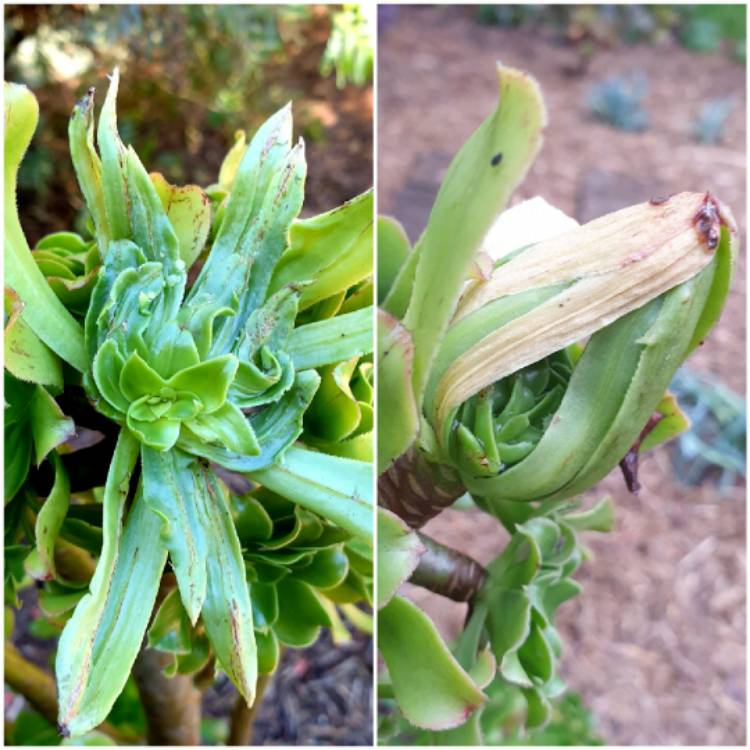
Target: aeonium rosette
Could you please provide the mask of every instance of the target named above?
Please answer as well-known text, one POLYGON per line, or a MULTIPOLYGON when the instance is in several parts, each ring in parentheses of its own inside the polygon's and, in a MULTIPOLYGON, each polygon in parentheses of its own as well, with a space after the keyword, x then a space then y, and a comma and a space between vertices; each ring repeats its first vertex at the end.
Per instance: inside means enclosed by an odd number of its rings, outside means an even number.
MULTIPOLYGON (((37 101, 23 85, 6 88, 6 170, 6 278, 22 322, 55 359, 55 394, 81 382, 94 408, 116 423, 117 440, 104 487, 90 488, 98 521, 90 551, 98 558, 92 579, 73 587, 47 563, 74 512, 65 466, 54 454, 55 488, 46 499, 34 499, 37 522, 34 558, 46 582, 43 597, 68 618, 59 641, 56 663, 60 727, 65 734, 81 735, 104 720, 128 678, 144 639, 168 560, 177 586, 160 605, 148 636, 154 647, 169 651, 176 646, 164 633, 177 626, 182 634, 172 672, 193 673, 212 660, 226 672, 248 705, 255 701, 257 676, 274 670, 279 652, 271 610, 262 609, 275 595, 264 585, 298 573, 322 588, 296 586, 312 611, 306 639, 338 621, 335 607, 369 599, 372 534, 371 454, 343 458, 321 445, 311 449, 302 437, 304 416, 322 382, 317 370, 368 357, 372 351, 372 301, 362 294, 372 273, 372 194, 371 190, 324 214, 300 220, 306 168, 302 141, 293 146, 291 108, 287 105, 263 124, 248 143, 240 138, 221 167, 221 191, 172 186, 159 174, 148 175, 133 149, 123 145, 117 133, 115 105, 119 76, 115 71, 100 115, 94 147, 93 89, 76 106, 69 125, 71 154, 95 235, 85 248, 71 235, 58 233, 39 246, 36 261, 23 235, 14 202, 16 171, 39 118, 37 101), (231 488, 248 482, 264 491, 267 509, 231 488), (290 557, 281 547, 304 533, 309 546, 290 557), (314 314, 317 304, 353 297, 324 316, 314 314), (322 600, 351 578, 359 583, 325 605, 322 600), (63 376, 58 356, 74 368, 63 376)), ((279 641, 296 644, 281 628, 279 641)), ((286 619, 294 603, 285 596, 286 619)), ((26 472, 19 469, 17 485, 26 481, 26 472)))
MULTIPOLYGON (((182 435, 241 454, 256 455, 261 451, 252 426, 241 411, 276 401, 294 384, 295 371, 286 347, 294 325, 298 289, 289 285, 266 301, 265 295, 276 262, 285 248, 289 225, 301 208, 305 167, 302 144, 290 149, 291 117, 287 107, 261 128, 245 157, 241 188, 235 190, 227 208, 227 218, 195 283, 186 296, 187 266, 177 237, 154 185, 132 149, 124 149, 116 137, 114 117, 115 78, 102 114, 111 143, 101 147, 104 167, 110 146, 116 178, 103 194, 105 210, 110 196, 110 213, 103 215, 91 206, 98 232, 110 234, 103 266, 86 317, 86 345, 93 359, 92 376, 86 380, 101 410, 126 425, 143 444, 162 452, 174 446, 182 435)), ((70 125, 72 137, 83 137, 92 102, 88 97, 79 106, 70 125)), ((76 160, 79 177, 86 173, 76 160)))
POLYGON ((730 212, 709 194, 682 193, 662 202, 634 206, 511 252, 495 261, 492 272, 465 291, 433 365, 424 403, 444 460, 455 468, 464 487, 498 514, 512 501, 562 501, 587 490, 611 471, 629 452, 647 449, 675 434, 662 419, 671 415, 664 394, 677 368, 710 331, 723 307, 735 260, 737 230, 730 212))

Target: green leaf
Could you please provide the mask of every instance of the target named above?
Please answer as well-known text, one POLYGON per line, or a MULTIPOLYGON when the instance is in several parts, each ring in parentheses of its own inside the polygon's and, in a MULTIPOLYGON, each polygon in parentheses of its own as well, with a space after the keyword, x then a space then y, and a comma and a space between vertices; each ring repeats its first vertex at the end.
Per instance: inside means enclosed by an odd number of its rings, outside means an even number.
POLYGON ((249 421, 237 406, 227 400, 221 408, 210 413, 199 413, 195 418, 188 421, 186 425, 192 432, 207 443, 217 444, 234 453, 250 456, 256 456, 260 454, 260 447, 254 431, 249 421))
POLYGON ((298 327, 293 331, 289 344, 289 352, 292 356, 295 368, 301 370, 339 362, 371 352, 373 348, 373 332, 372 328, 373 308, 369 306, 350 313, 298 327))
POLYGON ((90 585, 90 592, 79 604, 61 636, 56 667, 59 695, 61 724, 65 725, 74 720, 91 674, 94 644, 106 611, 108 596, 116 567, 121 535, 121 520, 125 502, 129 489, 130 478, 138 456, 138 443, 126 430, 122 430, 111 462, 104 493, 103 546, 95 573, 90 585))
POLYGON ((417 606, 402 597, 394 596, 378 615, 378 644, 388 669, 396 699, 404 715, 412 724, 425 729, 443 730, 459 726, 478 708, 485 702, 486 698, 468 674, 463 670, 442 640, 435 626, 417 606))
POLYGON ((200 474, 196 499, 201 505, 206 536, 208 584, 202 616, 205 627, 218 661, 249 706, 254 702, 257 676, 257 652, 253 627, 252 610, 240 545, 224 491, 208 467, 198 465, 200 474))
POLYGON ((259 674, 272 674, 277 668, 280 658, 280 649, 279 642, 272 629, 267 632, 256 632, 256 638, 258 650, 258 670, 259 674))
POLYGON ((346 578, 349 568, 349 560, 340 545, 318 551, 308 565, 294 570, 294 577, 316 588, 329 588, 337 586, 346 578))
POLYGON ((231 190, 236 174, 247 147, 245 133, 241 130, 237 130, 234 135, 234 143, 225 157, 220 167, 218 183, 221 187, 227 190, 231 190))
POLYGON ((403 227, 395 218, 388 216, 379 216, 377 227, 378 270, 377 275, 378 291, 377 300, 382 304, 386 298, 401 268, 409 255, 411 248, 408 237, 403 227))
POLYGON ((369 190, 338 207, 321 215, 293 222, 290 234, 290 248, 284 253, 274 273, 270 289, 271 293, 289 282, 313 281, 304 287, 300 301, 300 310, 304 310, 316 303, 337 293, 346 290, 372 273, 373 247, 373 191, 369 190))
POLYGON ((614 526, 614 505, 610 496, 606 496, 589 509, 573 513, 566 513, 564 516, 564 521, 574 528, 580 531, 591 531, 608 532, 612 530, 614 526))
POLYGON ((383 508, 377 508, 377 534, 378 544, 377 567, 377 584, 378 610, 386 605, 395 594, 399 586, 409 578, 416 568, 420 557, 425 550, 416 532, 412 531, 397 515, 383 508))
POLYGON ((168 382, 168 386, 178 391, 186 391, 194 394, 200 399, 204 406, 205 413, 212 413, 223 407, 226 403, 230 385, 237 371, 238 361, 234 355, 225 355, 208 360, 182 370, 173 376, 168 382))
POLYGON ((106 252, 112 238, 104 200, 104 193, 102 183, 102 168, 101 161, 94 147, 94 91, 90 90, 75 106, 69 122, 68 132, 71 157, 81 191, 94 223, 98 249, 97 253, 106 252))
MULTIPOLYGON (((125 182, 124 149, 117 132, 116 101, 119 84, 119 69, 115 68, 110 79, 110 83, 100 115, 97 133, 97 143, 101 156, 102 181, 103 199, 112 240, 130 239, 130 222, 128 216, 128 195, 125 182)), ((108 252, 108 248, 104 247, 100 249, 105 256, 108 252)))
POLYGON ((413 347, 412 340, 407 330, 394 318, 384 311, 378 311, 378 397, 377 401, 378 437, 378 475, 386 470, 413 442, 419 430, 419 413, 412 388, 411 376, 413 356, 413 347))
MULTIPOLYGON (((59 724, 72 736, 78 736, 92 729, 104 720, 125 684, 142 642, 149 620, 166 559, 166 549, 161 542, 162 520, 151 511, 138 493, 126 523, 118 555, 104 549, 91 584, 91 592, 82 599, 64 630, 58 646, 56 669, 59 697, 59 724)), ((125 456, 116 456, 112 472, 111 493, 118 492, 120 503, 127 489, 122 472, 125 456)), ((105 548, 112 537, 105 534, 105 548)))
POLYGON ((75 435, 75 425, 72 419, 65 416, 56 402, 43 386, 36 386, 30 404, 31 428, 35 452, 36 463, 39 467, 49 452, 75 435))
POLYGON ((515 653, 525 641, 529 632, 531 619, 531 606, 528 596, 518 589, 505 589, 491 593, 488 602, 487 629, 489 634, 492 651, 498 663, 501 667, 501 673, 507 678, 505 667, 505 658, 508 653, 515 653))
POLYGON ((5 313, 6 317, 4 347, 4 364, 6 369, 17 378, 24 381, 61 388, 63 384, 61 361, 41 340, 21 317, 22 304, 14 292, 6 287, 5 294, 5 313))
POLYGON ((690 351, 701 344, 720 317, 729 291, 739 250, 739 236, 737 228, 732 219, 726 219, 732 215, 720 204, 722 223, 720 229, 720 240, 715 252, 716 258, 716 269, 713 276, 711 288, 701 315, 695 327, 690 346, 690 351))
POLYGON ((274 625, 278 618, 279 610, 278 595, 275 585, 256 582, 249 585, 250 597, 253 609, 253 617, 256 630, 265 630, 274 625))
POLYGON ((524 696, 527 702, 527 709, 526 726, 530 729, 542 727, 549 721, 552 709, 549 701, 540 690, 533 688, 527 688, 522 690, 524 696))
POLYGON ((288 105, 271 117, 257 132, 246 150, 236 174, 219 232, 208 258, 188 297, 187 302, 210 300, 227 307, 233 300, 237 315, 219 320, 211 351, 215 354, 228 352, 244 327, 250 313, 261 305, 266 298, 273 271, 287 244, 289 226, 301 208, 306 167, 303 144, 291 148, 291 110, 288 105), (249 279, 245 276, 251 265, 249 279))
POLYGON ((192 642, 189 618, 182 604, 178 590, 173 588, 167 595, 159 607, 148 631, 148 646, 167 653, 180 654, 190 653, 192 642))
POLYGON ((264 507, 256 498, 249 494, 239 498, 240 511, 235 520, 235 525, 239 539, 244 544, 260 541, 266 541, 270 539, 273 533, 274 525, 273 521, 264 507))
POLYGON ((37 516, 35 525, 36 547, 36 565, 33 570, 26 569, 37 580, 48 580, 58 577, 55 565, 55 545, 70 502, 70 482, 60 457, 54 452, 51 457, 55 472, 55 480, 49 495, 45 501, 37 516))
POLYGON ((363 409, 353 395, 350 388, 350 380, 357 364, 356 358, 330 366, 326 366, 321 373, 321 383, 311 404, 305 415, 305 427, 309 433, 328 441, 341 441, 352 435, 359 427, 363 417, 363 409))
POLYGON ((177 237, 180 257, 184 262, 186 268, 190 268, 203 250, 210 230, 211 218, 210 202, 201 188, 195 185, 180 187, 170 185, 161 174, 155 173, 150 176, 164 209, 177 237))
POLYGON ((201 491, 194 458, 177 449, 162 452, 154 450, 144 445, 141 450, 144 500, 150 508, 164 520, 163 544, 167 547, 171 564, 176 576, 181 598, 191 623, 196 623, 206 596, 208 542, 204 525, 204 512, 197 495, 201 491))
POLYGON ((649 431, 641 442, 639 448, 639 452, 644 453, 668 441, 689 429, 691 425, 689 419, 681 409, 674 394, 667 391, 655 410, 661 415, 656 425, 649 431))
POLYGON ((34 96, 25 86, 5 83, 4 183, 5 245, 4 256, 5 284, 13 290, 23 305, 21 317, 31 330, 53 351, 79 371, 84 372, 88 365, 84 345, 83 330, 50 288, 34 260, 21 226, 17 209, 17 171, 30 142, 38 121, 38 104, 34 96))
POLYGON ((541 133, 546 123, 546 113, 538 85, 531 76, 498 64, 499 101, 495 110, 464 144, 449 167, 437 196, 425 231, 418 244, 419 255, 409 307, 403 321, 414 341, 414 366, 412 378, 416 401, 420 404, 432 360, 453 314, 479 245, 491 223, 507 202, 516 186, 523 178, 541 146, 541 133))
POLYGON ((39 602, 41 610, 49 617, 56 618, 73 609, 86 594, 85 590, 78 588, 71 588, 67 586, 57 585, 52 585, 56 582, 50 582, 39 594, 39 602))
POLYGON ((480 719, 482 712, 476 710, 468 719, 467 721, 458 727, 440 732, 435 732, 432 737, 433 744, 437 746, 442 746, 459 747, 480 745, 484 744, 480 724, 480 719))
POLYGON ((249 473, 250 477, 264 486, 335 523, 367 543, 372 544, 373 521, 372 468, 369 463, 334 457, 293 446, 286 451, 280 462, 260 471, 249 473))
POLYGON ((261 451, 255 455, 242 454, 230 451, 223 447, 210 445, 200 440, 187 429, 182 429, 178 446, 190 453, 201 456, 233 471, 246 472, 261 470, 276 462, 284 451, 299 437, 303 429, 302 422, 303 416, 317 389, 320 380, 316 371, 304 371, 296 375, 295 386, 277 402, 264 408, 249 419, 261 451))
POLYGON ((279 600, 279 615, 274 627, 274 631, 279 640, 289 646, 302 648, 310 645, 316 641, 322 626, 330 627, 331 622, 327 612, 313 589, 305 583, 294 578, 286 577, 276 584, 279 600))

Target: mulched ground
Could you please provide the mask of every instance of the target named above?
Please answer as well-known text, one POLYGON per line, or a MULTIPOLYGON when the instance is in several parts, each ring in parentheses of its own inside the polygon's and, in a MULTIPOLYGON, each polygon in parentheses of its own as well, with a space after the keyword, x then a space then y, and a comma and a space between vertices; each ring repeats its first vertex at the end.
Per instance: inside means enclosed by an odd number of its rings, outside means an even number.
MULTIPOLYGON (((550 116, 544 147, 515 200, 539 195, 580 219, 615 208, 595 199, 603 184, 622 205, 677 191, 711 189, 732 208, 745 238, 745 70, 722 54, 695 56, 671 42, 658 46, 621 46, 596 53, 585 76, 575 77, 566 72, 577 60, 575 50, 558 42, 552 32, 501 29, 476 25, 470 8, 390 8, 388 23, 381 27, 379 44, 378 185, 380 211, 402 217, 413 239, 422 228, 434 194, 451 155, 494 106, 497 89, 494 70, 496 59, 531 72, 541 83, 550 116), (593 82, 637 69, 646 72, 650 89, 644 105, 651 115, 651 129, 641 134, 625 133, 590 120, 584 102, 593 82), (737 100, 720 146, 701 146, 691 141, 690 126, 704 100, 731 94, 737 100)), ((735 487, 722 496, 713 486, 687 488, 674 479, 667 447, 653 452, 642 462, 640 498, 628 494, 618 473, 611 476, 585 498, 588 502, 609 492, 617 505, 617 527, 610 535, 589 535, 593 557, 578 574, 584 593, 561 609, 560 623, 564 645, 563 676, 597 714, 601 733, 610 744, 745 744, 745 487, 735 487)), ((738 393, 745 393, 745 266, 743 257, 723 319, 704 346, 690 359, 690 367, 713 373, 738 393)), ((487 562, 502 549, 506 536, 498 524, 493 532, 486 515, 448 511, 428 526, 426 532, 487 562)), ((428 609, 446 635, 454 636, 463 619, 464 607, 409 586, 410 594, 428 609)))
POLYGON ((372 723, 372 639, 359 634, 348 644, 334 646, 327 632, 310 648, 300 651, 287 650, 280 668, 264 695, 264 701, 256 723, 254 743, 272 745, 334 745, 338 746, 369 745, 373 742, 372 723))
MULTIPOLYGON (((372 654, 372 638, 352 630, 352 640, 345 644, 333 645, 329 633, 324 632, 316 643, 306 649, 286 649, 280 666, 263 694, 262 703, 255 722, 252 745, 356 746, 372 744, 372 654)), ((227 720, 237 699, 237 691, 226 676, 222 675, 203 697, 203 714, 227 720)))

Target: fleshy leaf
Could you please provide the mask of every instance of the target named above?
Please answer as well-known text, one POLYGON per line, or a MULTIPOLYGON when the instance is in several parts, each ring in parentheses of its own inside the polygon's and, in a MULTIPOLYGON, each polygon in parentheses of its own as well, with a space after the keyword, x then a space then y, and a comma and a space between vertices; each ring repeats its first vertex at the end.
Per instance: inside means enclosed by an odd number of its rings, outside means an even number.
POLYGON ((82 327, 71 315, 50 288, 34 260, 19 220, 16 193, 18 168, 30 142, 38 121, 38 104, 36 98, 25 86, 5 83, 4 184, 5 246, 4 255, 5 284, 15 292, 23 305, 21 318, 49 348, 82 373, 87 367, 82 327))
POLYGON ((468 674, 463 670, 440 637, 433 623, 418 607, 402 597, 394 596, 378 615, 378 644, 389 671, 395 696, 405 717, 416 726, 428 729, 443 730, 459 726, 478 708, 485 702, 486 698, 468 674))
POLYGON ((5 313, 6 317, 4 345, 4 367, 18 379, 43 385, 62 387, 63 383, 61 361, 20 317, 22 305, 16 294, 11 289, 5 288, 5 313))
POLYGON ((407 330, 394 318, 382 311, 378 311, 378 394, 377 405, 378 433, 378 474, 382 473, 393 461, 406 451, 415 438, 419 429, 419 414, 412 387, 411 375, 413 358, 413 347, 412 340, 407 330))
POLYGON ((257 653, 253 625, 252 611, 240 545, 224 492, 215 477, 207 467, 199 466, 198 490, 195 501, 201 504, 207 544, 207 561, 208 585, 202 616, 210 640, 219 663, 249 705, 254 703, 257 674, 257 653))
POLYGON ((257 481, 265 487, 332 521, 367 543, 372 545, 373 517, 372 494, 372 469, 369 463, 336 457, 291 446, 280 462, 263 470, 250 473, 250 477, 257 481))
POLYGON ((377 527, 378 550, 377 563, 377 593, 379 609, 386 605, 394 595, 401 584, 406 581, 416 568, 419 558, 425 549, 416 533, 394 514, 383 508, 378 508, 377 527))
POLYGON ((158 609, 148 630, 148 642, 149 646, 158 650, 175 654, 185 654, 190 653, 192 643, 189 619, 180 599, 179 592, 174 588, 165 598, 158 609))
POLYGON ((203 513, 196 498, 199 490, 193 466, 196 460, 177 449, 161 452, 142 446, 143 497, 148 506, 164 520, 165 524, 162 540, 169 552, 170 561, 176 576, 181 597, 191 623, 196 623, 206 596, 207 578, 206 562, 208 553, 203 513))
POLYGON ((188 270, 203 250, 209 233, 211 212, 208 198, 200 187, 193 185, 181 187, 170 185, 161 174, 154 173, 150 175, 168 218, 174 229, 178 239, 180 256, 188 270))
POLYGON ((546 113, 538 85, 532 77, 517 70, 498 65, 499 101, 495 110, 464 144, 449 167, 437 196, 425 231, 418 244, 419 254, 409 306, 403 321, 414 342, 414 367, 412 377, 416 400, 419 405, 429 373, 430 365, 455 309, 471 264, 487 230, 529 168, 541 145, 541 133, 546 123, 546 113))
POLYGON ((275 270, 270 291, 274 291, 291 282, 313 281, 304 287, 300 301, 300 309, 304 310, 316 303, 338 292, 344 291, 371 274, 373 253, 373 191, 369 190, 335 209, 315 217, 294 222, 290 234, 290 248, 282 257, 275 270))
POLYGON ((403 265, 411 251, 411 248, 408 237, 403 227, 395 218, 381 215, 378 219, 377 235, 378 251, 377 255, 378 267, 378 300, 381 304, 386 298, 400 269, 403 265))
POLYGON ((70 483, 64 467, 58 455, 53 452, 52 461, 55 471, 55 478, 53 487, 38 514, 35 525, 36 553, 32 570, 27 561, 27 571, 38 580, 50 580, 57 577, 55 562, 55 547, 70 501, 70 483))
POLYGON ((31 414, 31 430, 35 451, 36 465, 40 465, 49 452, 69 439, 75 434, 75 426, 72 419, 64 415, 58 404, 43 386, 36 386, 29 406, 31 414))
POLYGON ((138 443, 126 430, 122 430, 110 469, 104 495, 104 542, 89 593, 80 601, 62 633, 57 650, 56 669, 59 697, 59 722, 64 731, 73 736, 83 734, 103 721, 123 687, 139 649, 151 614, 167 553, 161 542, 162 520, 151 511, 138 493, 122 533, 120 527, 122 514, 129 487, 130 475, 137 459, 138 443))
POLYGON ((299 370, 335 363, 368 353, 373 350, 373 336, 372 327, 373 307, 366 307, 356 311, 298 327, 293 331, 289 345, 289 351, 292 356, 295 367, 299 370))

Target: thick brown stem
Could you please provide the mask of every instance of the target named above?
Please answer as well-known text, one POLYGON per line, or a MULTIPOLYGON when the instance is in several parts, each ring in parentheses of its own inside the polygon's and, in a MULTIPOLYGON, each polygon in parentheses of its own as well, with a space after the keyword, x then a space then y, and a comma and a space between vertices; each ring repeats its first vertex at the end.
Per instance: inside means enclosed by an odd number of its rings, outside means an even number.
POLYGON ((230 727, 227 745, 232 746, 245 746, 253 744, 253 729, 255 720, 263 698, 264 691, 273 676, 264 674, 259 676, 257 683, 255 702, 249 707, 242 696, 238 695, 230 720, 230 727))
POLYGON ((393 465, 380 476, 378 482, 378 498, 379 504, 402 518, 411 528, 418 529, 456 501, 466 490, 450 468, 429 462, 417 448, 411 448, 396 460, 393 465))
POLYGON ((471 602, 479 592, 487 576, 485 569, 471 557, 443 545, 420 533, 420 539, 426 550, 419 560, 418 566, 410 578, 410 582, 458 602, 471 602))
MULTIPOLYGON (((140 695, 147 722, 147 740, 150 745, 173 745, 194 746, 200 744, 201 692, 196 688, 192 676, 178 674, 168 678, 163 671, 171 661, 172 655, 149 648, 145 642, 134 664, 132 674, 140 695)), ((173 573, 165 573, 162 578, 152 618, 168 594, 177 584, 173 573)))
POLYGON ((150 745, 171 745, 194 746, 200 743, 201 693, 196 689, 190 676, 178 674, 170 678, 163 675, 163 670, 169 663, 172 657, 168 654, 148 648, 143 648, 137 658, 133 668, 133 676, 138 688, 147 721, 147 740, 150 745))
MULTIPOLYGON (((55 682, 52 676, 36 665, 24 658, 11 642, 6 641, 4 650, 5 682, 11 689, 24 697, 29 704, 54 726, 57 725, 58 706, 55 682)), ((123 744, 132 744, 136 738, 123 734, 106 722, 99 726, 98 730, 123 744)))

